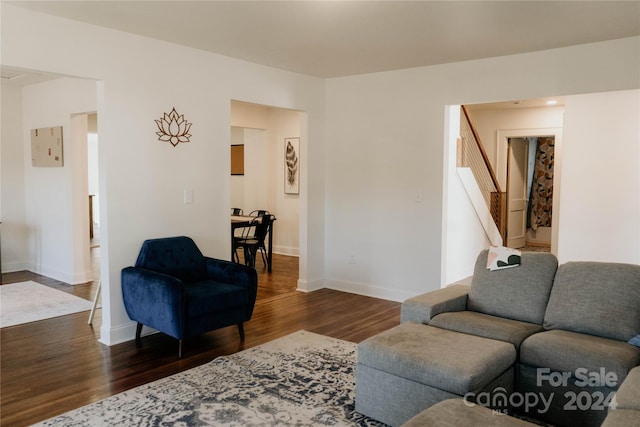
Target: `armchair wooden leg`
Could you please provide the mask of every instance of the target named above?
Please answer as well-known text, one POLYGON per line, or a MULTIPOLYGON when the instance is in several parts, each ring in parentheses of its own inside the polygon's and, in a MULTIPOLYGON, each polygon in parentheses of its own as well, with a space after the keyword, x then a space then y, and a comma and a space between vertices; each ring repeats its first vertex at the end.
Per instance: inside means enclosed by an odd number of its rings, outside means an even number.
POLYGON ((245 337, 244 328, 243 323, 240 323, 236 326, 238 326, 239 333, 240 335, 241 341, 244 341, 245 337))
POLYGON ((140 342, 141 333, 143 325, 144 324, 142 324, 138 322, 137 324, 136 331, 135 341, 138 345, 140 342))
POLYGON ((179 359, 182 359, 183 353, 183 340, 181 339, 179 339, 179 359))

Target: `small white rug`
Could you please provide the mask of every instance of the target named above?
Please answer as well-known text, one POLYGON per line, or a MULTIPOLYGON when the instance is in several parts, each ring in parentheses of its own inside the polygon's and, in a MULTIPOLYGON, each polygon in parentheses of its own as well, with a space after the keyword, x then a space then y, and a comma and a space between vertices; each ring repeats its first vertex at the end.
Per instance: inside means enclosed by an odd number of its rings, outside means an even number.
POLYGON ((73 295, 32 281, 1 285, 0 288, 0 328, 81 312, 91 310, 92 302, 73 295))

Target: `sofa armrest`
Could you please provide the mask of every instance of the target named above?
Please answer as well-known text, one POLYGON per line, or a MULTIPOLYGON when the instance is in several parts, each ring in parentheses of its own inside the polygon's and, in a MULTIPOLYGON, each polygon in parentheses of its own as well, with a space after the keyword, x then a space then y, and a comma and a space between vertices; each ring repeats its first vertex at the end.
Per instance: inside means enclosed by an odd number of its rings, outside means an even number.
POLYGON ((436 315, 444 312, 463 311, 467 309, 467 300, 470 289, 469 285, 458 284, 423 294, 417 296, 404 301, 401 307, 401 323, 411 321, 411 322, 427 324, 436 315))
POLYGON ((181 338, 183 329, 181 310, 184 303, 183 298, 183 282, 175 277, 138 267, 127 267, 122 270, 121 276, 123 300, 127 313, 132 320, 162 331, 176 338, 181 338))

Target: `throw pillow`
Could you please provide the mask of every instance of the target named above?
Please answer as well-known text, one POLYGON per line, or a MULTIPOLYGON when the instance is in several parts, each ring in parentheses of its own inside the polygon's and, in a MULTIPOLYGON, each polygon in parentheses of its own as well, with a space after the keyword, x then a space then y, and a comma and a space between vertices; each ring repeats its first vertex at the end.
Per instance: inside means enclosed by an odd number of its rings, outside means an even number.
POLYGON ((515 267, 519 266, 521 262, 521 252, 515 249, 502 246, 497 247, 495 246, 490 246, 487 258, 487 269, 492 271, 515 267))

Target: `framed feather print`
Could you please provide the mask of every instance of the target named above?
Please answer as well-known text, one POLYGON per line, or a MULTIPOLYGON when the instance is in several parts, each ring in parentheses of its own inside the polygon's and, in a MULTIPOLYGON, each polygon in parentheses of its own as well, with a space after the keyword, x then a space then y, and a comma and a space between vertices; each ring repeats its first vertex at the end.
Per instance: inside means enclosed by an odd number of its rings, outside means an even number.
POLYGON ((300 162, 300 138, 285 138, 284 143, 284 176, 285 194, 299 194, 300 162))

